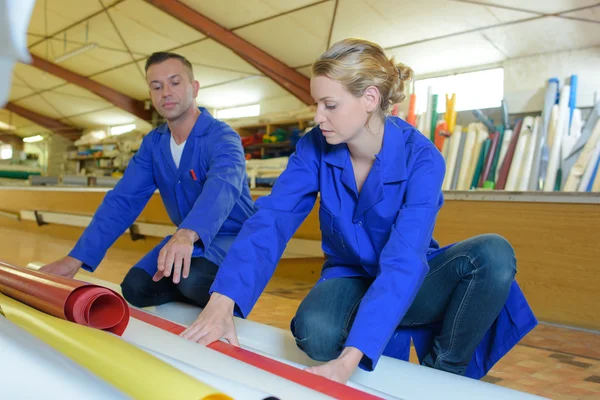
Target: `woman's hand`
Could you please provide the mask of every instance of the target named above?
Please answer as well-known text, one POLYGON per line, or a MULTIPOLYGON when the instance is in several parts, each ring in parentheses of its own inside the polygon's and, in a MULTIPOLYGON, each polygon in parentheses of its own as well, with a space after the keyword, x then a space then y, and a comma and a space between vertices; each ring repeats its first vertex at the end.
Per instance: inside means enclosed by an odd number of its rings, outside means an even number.
POLYGON ((362 352, 356 348, 352 347, 346 347, 338 358, 321 365, 307 368, 305 370, 314 374, 319 375, 334 381, 345 384, 351 377, 363 356, 362 352))

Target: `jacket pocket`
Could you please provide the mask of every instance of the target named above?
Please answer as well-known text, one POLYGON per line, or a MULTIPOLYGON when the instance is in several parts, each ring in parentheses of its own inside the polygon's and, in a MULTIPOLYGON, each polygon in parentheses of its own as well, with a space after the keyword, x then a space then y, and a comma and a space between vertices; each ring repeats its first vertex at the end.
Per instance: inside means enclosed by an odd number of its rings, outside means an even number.
POLYGON ((335 218, 332 213, 321 205, 319 211, 320 229, 322 233, 324 251, 329 254, 335 254, 340 255, 345 249, 345 245, 342 234, 335 228, 335 218))

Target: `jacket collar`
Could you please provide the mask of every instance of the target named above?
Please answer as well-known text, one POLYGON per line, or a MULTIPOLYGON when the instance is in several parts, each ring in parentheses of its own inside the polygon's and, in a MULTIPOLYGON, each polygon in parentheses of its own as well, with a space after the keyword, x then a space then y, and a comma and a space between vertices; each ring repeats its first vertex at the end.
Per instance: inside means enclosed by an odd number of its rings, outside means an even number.
POLYGON ((194 157, 194 153, 197 149, 197 146, 190 144, 190 139, 196 137, 200 137, 206 134, 210 131, 210 127, 215 120, 205 107, 199 107, 200 113, 189 136, 186 140, 186 144, 180 162, 180 168, 177 168, 174 162, 170 147, 170 143, 171 133, 167 123, 163 124, 157 128, 157 132, 161 134, 160 139, 160 146, 164 159, 179 180, 182 172, 189 162, 194 157))
MULTIPOLYGON (((201 112, 196 121, 190 133, 189 137, 197 137, 205 135, 209 131, 208 129, 212 124, 215 120, 213 116, 209 112, 206 108, 202 107, 197 107, 201 112)), ((162 134, 167 133, 170 137, 170 130, 167 123, 165 123, 156 128, 157 132, 162 134)))
MULTIPOLYGON (((397 117, 390 116, 386 118, 384 130, 384 135, 382 148, 379 153, 375 155, 382 175, 383 183, 390 183, 402 181, 407 179, 405 148, 406 144, 404 138, 405 130, 412 127, 397 117)), ((345 169, 350 162, 349 158, 350 154, 346 143, 336 145, 332 145, 326 144, 326 153, 324 156, 324 161, 329 164, 336 167, 345 169)))

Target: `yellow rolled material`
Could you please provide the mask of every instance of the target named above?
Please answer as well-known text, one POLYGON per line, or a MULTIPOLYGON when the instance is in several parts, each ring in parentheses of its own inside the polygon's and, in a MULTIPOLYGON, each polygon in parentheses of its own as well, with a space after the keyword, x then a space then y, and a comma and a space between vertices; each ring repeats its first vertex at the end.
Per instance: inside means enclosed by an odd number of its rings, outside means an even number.
POLYGON ((153 356, 109 333, 80 325, 45 314, 0 293, 0 312, 9 320, 32 334, 129 396, 138 399, 158 399, 231 400, 229 396, 195 379, 153 356))

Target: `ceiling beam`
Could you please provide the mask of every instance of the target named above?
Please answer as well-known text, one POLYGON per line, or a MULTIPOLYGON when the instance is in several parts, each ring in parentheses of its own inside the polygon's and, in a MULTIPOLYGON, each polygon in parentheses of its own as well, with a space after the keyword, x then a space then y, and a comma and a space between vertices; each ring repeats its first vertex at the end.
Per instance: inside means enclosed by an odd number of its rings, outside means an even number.
POLYGON ((82 129, 65 124, 59 121, 32 111, 10 102, 9 101, 4 108, 34 123, 52 131, 57 134, 61 135, 71 140, 78 139, 82 133, 82 129))
POLYGON ((31 65, 37 68, 90 91, 95 94, 103 98, 117 107, 126 111, 145 121, 152 121, 152 110, 146 109, 143 101, 135 99, 106 86, 93 80, 66 69, 58 65, 32 54, 32 61, 31 65))
POLYGON ((149 3, 228 48, 260 71, 307 105, 315 103, 310 93, 310 82, 308 78, 239 36, 208 18, 192 8, 175 0, 145 0, 149 3))
POLYGON ((13 133, 8 132, 0 130, 0 142, 1 142, 12 145, 12 146, 20 151, 23 147, 23 141, 21 137, 13 133))

